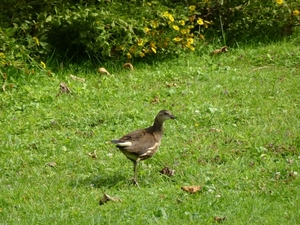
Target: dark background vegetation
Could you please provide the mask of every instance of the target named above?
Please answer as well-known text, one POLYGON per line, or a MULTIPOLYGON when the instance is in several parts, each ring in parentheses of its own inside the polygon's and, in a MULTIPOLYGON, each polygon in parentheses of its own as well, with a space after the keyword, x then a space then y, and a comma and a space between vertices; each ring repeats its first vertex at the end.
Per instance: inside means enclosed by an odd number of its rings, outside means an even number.
POLYGON ((203 1, 167 1, 163 0, 157 1, 145 1, 133 0, 129 1, 91 0, 65 0, 61 1, 55 0, 1 0, 0 5, 0 32, 1 72, 6 71, 10 68, 24 69, 29 66, 45 69, 45 65, 59 66, 62 62, 67 64, 89 60, 93 63, 99 63, 112 60, 130 61, 134 58, 146 57, 150 58, 157 55, 172 54, 179 54, 182 50, 186 50, 186 38, 193 38, 194 47, 213 41, 222 45, 235 46, 243 43, 256 42, 268 42, 277 40, 293 33, 295 27, 299 26, 299 16, 295 10, 299 9, 299 1, 251 1, 239 0, 229 1, 225 0, 203 1), (184 36, 181 42, 172 41, 176 37, 182 37, 181 30, 176 33, 172 26, 177 24, 181 21, 185 21, 186 26, 193 26, 190 30, 190 34, 184 36), (175 18, 173 22, 163 16, 163 12, 168 12, 175 18), (205 26, 197 24, 198 17, 207 22, 205 26), (137 44, 138 40, 144 40, 142 45, 137 44), (145 32, 145 27, 149 27, 151 31, 145 32), (195 6, 195 10, 190 10, 189 6, 195 6), (157 22, 158 28, 152 25, 157 22), (159 47, 159 43, 166 43, 159 47), (41 61, 47 63, 41 65, 41 61))

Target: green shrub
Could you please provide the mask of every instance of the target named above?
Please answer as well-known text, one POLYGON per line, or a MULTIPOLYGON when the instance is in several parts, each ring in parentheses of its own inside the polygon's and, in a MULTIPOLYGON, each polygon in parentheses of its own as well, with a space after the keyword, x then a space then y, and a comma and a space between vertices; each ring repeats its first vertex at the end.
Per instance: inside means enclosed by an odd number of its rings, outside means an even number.
POLYGON ((0 7, 2 11, 0 15, 0 72, 2 73, 12 71, 15 73, 16 69, 25 71, 27 73, 34 73, 33 70, 28 70, 29 68, 46 69, 46 64, 42 61, 42 57, 49 53, 51 49, 47 42, 42 41, 46 37, 39 25, 36 21, 38 14, 41 10, 50 11, 51 6, 57 1, 52 1, 52 5, 43 0, 37 3, 36 1, 4 0, 0 2, 0 7))
POLYGON ((214 22, 210 27, 211 33, 216 34, 220 37, 223 37, 228 43, 243 42, 246 40, 266 41, 275 40, 292 34, 295 27, 299 25, 299 18, 300 3, 296 0, 282 1, 284 0, 261 1, 257 0, 253 1, 243 1, 239 0, 229 1, 206 1, 200 2, 198 6, 202 8, 201 15, 205 18, 214 22))
POLYGON ((63 1, 53 0, 48 1, 44 0, 38 2, 34 0, 3 0, 0 4, 2 11, 0 15, 1 26, 0 33, 0 70, 4 71, 11 67, 20 69, 24 69, 29 66, 45 70, 47 61, 54 55, 58 61, 66 61, 87 59, 129 61, 134 58, 166 54, 178 54, 184 50, 192 51, 203 42, 205 35, 211 38, 222 38, 225 44, 255 39, 265 39, 269 40, 291 34, 294 27, 299 26, 299 4, 297 0, 285 1, 280 0, 264 1, 245 1, 237 0, 231 1, 221 0, 185 1, 126 1, 83 1, 67 0, 63 1))
POLYGON ((195 17, 192 21, 190 18, 197 11, 192 7, 178 7, 171 9, 159 3, 133 4, 124 5, 118 2, 110 2, 109 7, 102 4, 85 7, 77 5, 76 7, 68 8, 57 12, 56 16, 46 15, 40 20, 46 20, 46 26, 51 28, 48 31, 49 42, 54 46, 65 51, 69 51, 72 54, 83 54, 85 53, 99 57, 113 57, 119 59, 137 57, 142 57, 159 53, 167 53, 179 51, 183 49, 195 50, 195 43, 199 40, 197 34, 199 30, 192 31, 196 24, 203 27, 208 27, 209 22, 195 17))

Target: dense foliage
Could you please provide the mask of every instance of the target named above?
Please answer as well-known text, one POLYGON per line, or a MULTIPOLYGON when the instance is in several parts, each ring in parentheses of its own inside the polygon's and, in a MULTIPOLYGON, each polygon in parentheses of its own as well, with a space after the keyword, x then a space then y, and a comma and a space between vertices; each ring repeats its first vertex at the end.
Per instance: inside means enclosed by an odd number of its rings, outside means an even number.
POLYGON ((3 0, 0 4, 1 11, 0 18, 1 23, 0 30, 0 65, 1 71, 11 68, 24 69, 29 62, 32 67, 46 68, 46 61, 54 57, 60 61, 76 61, 88 58, 102 61, 112 59, 116 60, 129 61, 134 57, 142 57, 160 54, 179 53, 185 50, 194 50, 206 39, 215 38, 224 44, 228 44, 257 38, 269 40, 291 34, 294 28, 299 25, 299 4, 297 0, 285 1, 281 0, 267 1, 243 1, 239 0, 229 1, 210 1, 206 0, 200 1, 145 1, 133 0, 126 3, 119 1, 100 0, 96 1, 83 1, 67 0, 63 1, 53 0, 48 1, 44 0, 38 1, 3 0))

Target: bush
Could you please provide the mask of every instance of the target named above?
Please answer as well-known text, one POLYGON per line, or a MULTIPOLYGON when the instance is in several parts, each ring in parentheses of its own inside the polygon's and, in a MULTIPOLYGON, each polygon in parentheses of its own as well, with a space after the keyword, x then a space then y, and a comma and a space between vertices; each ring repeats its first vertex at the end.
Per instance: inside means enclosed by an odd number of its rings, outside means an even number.
POLYGON ((220 37, 226 38, 227 44, 238 42, 243 42, 249 40, 263 41, 263 42, 276 40, 293 33, 293 29, 297 26, 299 26, 299 18, 300 3, 296 0, 285 1, 281 0, 263 1, 255 0, 257 1, 243 1, 239 0, 229 1, 223 0, 225 1, 205 1, 200 4, 202 9, 201 14, 208 20, 214 21, 210 29, 211 33, 216 34, 220 37))
POLYGON ((127 1, 126 5, 123 1, 83 1, 67 0, 63 1, 53 0, 48 1, 44 0, 37 2, 33 0, 28 1, 10 0, 3 0, 0 4, 2 11, 0 18, 1 22, 0 37, 0 67, 2 71, 12 67, 20 69, 24 68, 28 65, 41 69, 46 69, 45 61, 54 55, 60 61, 80 60, 84 59, 113 60, 129 61, 133 58, 167 54, 177 54, 188 49, 192 51, 204 40, 204 34, 210 38, 222 38, 225 44, 256 38, 269 39, 291 34, 294 27, 299 26, 299 3, 295 0, 287 2, 282 0, 264 1, 243 1, 239 0, 229 1, 210 1, 204 0, 200 2, 191 0, 184 3, 180 1, 127 1))
POLYGON ((109 6, 101 4, 84 7, 78 5, 71 10, 68 8, 57 12, 56 16, 46 15, 40 20, 46 20, 46 26, 50 28, 47 33, 51 44, 64 51, 69 51, 70 54, 86 54, 104 58, 111 57, 118 59, 137 57, 143 57, 159 53, 167 53, 180 51, 184 49, 194 50, 195 44, 198 40, 199 30, 192 32, 196 24, 204 27, 208 27, 209 22, 196 17, 191 19, 195 12, 194 7, 178 7, 171 9, 163 5, 158 3, 136 4, 132 3, 125 6, 119 2, 110 2, 109 6))

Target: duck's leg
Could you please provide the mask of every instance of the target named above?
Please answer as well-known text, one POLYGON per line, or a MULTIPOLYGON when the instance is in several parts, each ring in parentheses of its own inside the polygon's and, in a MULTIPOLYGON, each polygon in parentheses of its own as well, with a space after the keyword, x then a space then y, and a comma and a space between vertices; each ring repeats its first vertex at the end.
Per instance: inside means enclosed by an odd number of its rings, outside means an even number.
POLYGON ((137 186, 139 186, 138 183, 137 171, 138 163, 140 160, 138 159, 135 161, 133 161, 134 165, 134 176, 133 183, 137 186))

